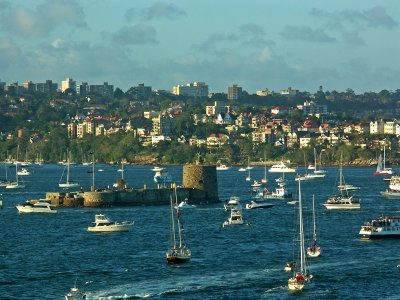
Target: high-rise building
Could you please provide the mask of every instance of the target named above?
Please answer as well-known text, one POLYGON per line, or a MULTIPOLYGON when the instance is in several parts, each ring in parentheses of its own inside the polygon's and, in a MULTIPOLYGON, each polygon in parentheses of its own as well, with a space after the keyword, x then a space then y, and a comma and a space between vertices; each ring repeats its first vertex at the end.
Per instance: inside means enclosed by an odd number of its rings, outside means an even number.
POLYGON ((191 97, 207 97, 208 95, 208 85, 207 85, 203 82, 195 82, 193 83, 189 83, 185 85, 181 85, 175 86, 173 88, 173 94, 177 95, 181 95, 191 97))
POLYGON ((138 84, 138 86, 132 87, 127 91, 127 94, 131 95, 135 100, 142 100, 146 101, 147 100, 151 97, 152 93, 152 89, 151 86, 144 86, 144 83, 140 83, 142 84, 138 84))
POLYGON ((27 81, 23 84, 24 88, 28 91, 35 91, 35 84, 30 80, 27 81))
POLYGON ((58 84, 57 83, 53 83, 52 80, 46 80, 46 82, 44 83, 36 83, 35 86, 35 91, 43 93, 48 93, 52 94, 56 93, 58 88, 58 84))
POLYGON ((168 116, 165 116, 160 114, 158 117, 152 119, 153 127, 152 131, 152 135, 172 135, 175 127, 175 121, 172 117, 168 116))
POLYGON ((76 91, 77 95, 84 97, 90 94, 89 86, 87 82, 82 82, 82 84, 76 86, 76 91))
POLYGON ((242 87, 240 87, 236 84, 235 83, 232 87, 228 87, 227 99, 230 100, 238 100, 242 98, 242 87))
POLYGON ((6 87, 6 82, 1 82, 1 78, 0 80, 0 89, 4 89, 5 85, 6 87))
POLYGON ((65 92, 68 89, 72 89, 70 90, 76 91, 76 81, 74 81, 70 78, 68 78, 64 81, 62 81, 62 83, 61 92, 65 92))
POLYGON ((98 95, 108 97, 113 97, 114 90, 114 86, 113 85, 109 85, 108 82, 104 82, 104 84, 102 85, 90 85, 89 89, 90 95, 98 95))

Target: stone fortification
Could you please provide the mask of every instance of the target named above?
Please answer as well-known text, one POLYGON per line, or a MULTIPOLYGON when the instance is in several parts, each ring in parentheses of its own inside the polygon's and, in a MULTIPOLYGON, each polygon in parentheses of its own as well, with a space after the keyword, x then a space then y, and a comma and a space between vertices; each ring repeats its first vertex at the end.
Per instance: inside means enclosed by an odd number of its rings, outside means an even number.
POLYGON ((183 165, 183 181, 182 188, 188 188, 193 189, 193 197, 201 199, 204 199, 208 202, 219 202, 218 191, 218 185, 216 168, 215 166, 195 165, 183 165))

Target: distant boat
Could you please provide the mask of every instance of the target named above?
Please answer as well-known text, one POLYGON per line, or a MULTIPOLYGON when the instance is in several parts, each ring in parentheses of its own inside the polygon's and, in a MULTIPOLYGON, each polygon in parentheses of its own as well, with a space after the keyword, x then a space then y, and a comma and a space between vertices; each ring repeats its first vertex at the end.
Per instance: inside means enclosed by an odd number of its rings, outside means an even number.
POLYGON ((59 187, 64 188, 78 187, 79 185, 79 183, 78 182, 74 182, 69 180, 70 176, 70 157, 68 157, 67 164, 66 169, 67 167, 67 176, 66 181, 65 183, 61 183, 63 176, 63 175, 65 171, 65 167, 64 169, 60 179, 59 186, 59 187))
POLYGON ((244 224, 242 216, 242 208, 239 197, 231 197, 229 202, 228 203, 228 207, 230 208, 231 214, 228 220, 223 223, 222 227, 233 225, 242 225, 244 224))
POLYGON ((253 201, 252 200, 250 204, 246 204, 246 209, 257 209, 270 208, 274 206, 276 204, 271 203, 267 203, 263 202, 259 203, 253 201))
POLYGON ((384 147, 383 164, 382 166, 382 155, 379 156, 379 158, 377 168, 375 173, 372 174, 376 175, 388 175, 393 174, 393 172, 391 168, 386 168, 385 163, 385 145, 384 147))
POLYGON ((243 172, 247 170, 245 167, 241 167, 237 170, 240 172, 243 172))
POLYGON ((216 167, 216 170, 220 171, 224 170, 228 170, 231 168, 223 164, 220 164, 220 165, 216 167))
POLYGON ((74 287, 70 289, 70 292, 65 295, 65 299, 68 300, 73 300, 86 299, 86 296, 83 291, 82 291, 76 287, 76 283, 75 281, 74 287))
POLYGON ((22 185, 19 181, 18 170, 18 164, 17 160, 15 164, 16 172, 16 181, 14 182, 12 182, 6 185, 6 189, 12 189, 25 188, 25 184, 22 183, 22 185))
POLYGON ((134 224, 134 221, 130 222, 126 221, 122 222, 113 222, 104 215, 102 214, 97 214, 96 216, 95 214, 95 219, 94 226, 90 226, 88 227, 88 231, 93 232, 125 232, 129 231, 134 224))
POLYGON ((274 173, 287 173, 292 172, 290 173, 296 172, 296 168, 292 168, 289 164, 282 162, 279 164, 274 165, 267 171, 274 173))
POLYGON ((321 253, 322 250, 321 249, 317 244, 316 226, 315 217, 314 196, 313 195, 313 242, 312 246, 307 249, 307 252, 308 256, 313 257, 318 257, 321 253))
POLYGON ((16 206, 16 207, 20 213, 57 213, 56 206, 51 204, 45 200, 41 200, 32 205, 29 200, 24 204, 20 204, 16 206))

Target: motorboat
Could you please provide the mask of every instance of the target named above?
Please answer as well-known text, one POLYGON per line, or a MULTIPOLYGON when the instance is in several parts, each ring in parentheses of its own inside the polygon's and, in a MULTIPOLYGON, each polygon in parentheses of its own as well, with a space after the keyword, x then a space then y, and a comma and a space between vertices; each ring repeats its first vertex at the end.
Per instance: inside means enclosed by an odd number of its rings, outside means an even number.
POLYGON ((20 213, 57 213, 56 206, 51 204, 46 200, 40 200, 37 202, 33 204, 29 200, 25 202, 27 203, 17 205, 16 207, 20 213))
POLYGON ((393 216, 389 217, 387 216, 383 216, 376 220, 372 220, 367 222, 362 226, 360 231, 361 239, 389 238, 400 238, 400 216, 393 216))
POLYGON ((291 173, 296 172, 296 168, 291 167, 290 164, 286 163, 283 162, 283 161, 279 164, 273 165, 268 171, 272 173, 291 173))
POLYGON ((382 155, 379 156, 378 163, 377 167, 376 172, 372 173, 375 175, 389 175, 393 174, 393 170, 390 168, 386 168, 385 161, 385 145, 384 147, 384 151, 383 160, 382 159, 382 155), (383 162, 383 165, 382 163, 383 162))
POLYGON ((383 196, 387 199, 400 199, 400 191, 396 190, 386 189, 386 191, 380 192, 382 196, 383 196))
POLYGON ((156 172, 164 170, 164 168, 156 166, 152 169, 150 170, 156 172))
POLYGON ((304 239, 303 218, 302 206, 301 189, 301 185, 299 180, 299 196, 298 200, 299 204, 298 208, 299 214, 299 229, 298 242, 299 252, 297 256, 299 260, 296 264, 295 268, 293 268, 292 272, 292 277, 288 279, 288 286, 289 290, 299 291, 304 289, 310 287, 313 282, 313 276, 308 270, 310 266, 306 264, 306 259, 304 243, 305 237, 304 239))
POLYGON ((21 168, 21 170, 19 170, 17 174, 20 176, 32 175, 31 174, 31 173, 28 169, 24 168, 21 168))
POLYGON ((251 169, 247 169, 248 173, 248 175, 245 180, 247 181, 251 181, 251 169))
POLYGON ((247 170, 245 167, 241 167, 237 170, 240 172, 243 172, 247 170))
POLYGON ((360 190, 360 187, 358 187, 348 184, 340 184, 342 185, 338 185, 338 190, 347 191, 356 191, 360 190))
POLYGON ((216 167, 217 172, 218 171, 228 170, 231 168, 223 164, 222 164, 216 167))
POLYGON ((222 227, 233 225, 243 225, 242 210, 242 208, 239 197, 231 197, 228 203, 228 207, 230 208, 231 214, 228 220, 223 223, 222 227))
POLYGON ((180 208, 193 208, 197 207, 195 205, 191 205, 188 203, 188 199, 186 198, 183 202, 182 200, 178 206, 180 208))
POLYGON ((256 180, 254 180, 253 184, 250 185, 253 187, 258 187, 262 186, 263 183, 256 180))
POLYGON ((310 174, 306 174, 298 175, 296 176, 295 181, 299 181, 299 180, 303 181, 304 180, 308 180, 317 178, 321 178, 325 177, 325 174, 321 173, 323 174, 313 173, 308 173, 310 174))
POLYGON ((260 203, 254 202, 256 201, 251 201, 251 203, 250 204, 246 204, 246 209, 257 209, 270 208, 274 206, 276 204, 262 202, 260 203))
POLYGON ((82 291, 76 287, 76 283, 75 283, 74 287, 70 289, 70 291, 69 293, 65 295, 65 299, 68 300, 73 300, 86 299, 86 296, 83 291, 82 291))
POLYGON ((274 192, 270 192, 266 187, 260 196, 265 199, 285 199, 292 198, 292 193, 288 191, 284 184, 280 184, 279 187, 276 188, 274 192))
POLYGON ((400 176, 398 175, 393 175, 390 179, 389 186, 389 190, 393 191, 397 191, 400 192, 400 176))
POLYGON ((93 232, 125 232, 129 231, 134 224, 134 221, 130 222, 126 221, 120 223, 116 222, 113 222, 104 215, 102 214, 97 214, 96 216, 95 214, 95 219, 94 226, 90 226, 88 227, 88 231, 93 232))
POLYGON ((185 243, 184 236, 182 235, 183 227, 181 224, 179 209, 179 207, 177 204, 177 198, 176 187, 175 189, 175 197, 174 201, 171 194, 170 199, 170 225, 169 246, 168 251, 166 254, 166 258, 168 263, 183 263, 189 261, 191 257, 191 252, 188 248, 185 243))

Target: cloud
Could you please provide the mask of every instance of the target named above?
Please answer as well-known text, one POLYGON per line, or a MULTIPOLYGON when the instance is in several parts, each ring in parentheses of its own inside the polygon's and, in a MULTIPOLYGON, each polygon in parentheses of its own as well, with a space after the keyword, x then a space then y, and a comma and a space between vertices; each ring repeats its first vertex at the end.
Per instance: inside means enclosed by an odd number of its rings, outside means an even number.
POLYGON ((22 53, 20 49, 10 38, 6 37, 7 38, 0 38, 0 70, 1 68, 3 72, 4 71, 9 67, 15 66, 20 63, 24 63, 25 59, 23 59, 22 53))
POLYGON ((65 41, 61 38, 57 38, 51 45, 55 48, 62 48, 66 46, 66 41, 65 41))
POLYGON ((180 9, 175 4, 171 3, 167 3, 157 2, 150 7, 139 11, 134 8, 128 9, 125 14, 125 18, 129 21, 131 21, 137 18, 142 21, 147 21, 155 19, 163 19, 174 20, 180 18, 178 17, 186 16, 186 12, 180 9))
POLYGON ((347 44, 354 45, 359 45, 361 46, 366 45, 366 44, 363 38, 360 37, 358 32, 356 31, 343 31, 342 34, 343 39, 347 44))
POLYGON ((1 15, 1 23, 6 30, 25 36, 46 36, 56 27, 63 23, 74 26, 81 27, 85 27, 84 14, 82 9, 75 0, 66 1, 60 0, 46 0, 34 9, 28 9, 20 6, 11 8, 6 12, 1 15))
POLYGON ((123 27, 118 32, 113 35, 113 40, 118 43, 123 45, 144 44, 157 44, 156 35, 156 29, 152 26, 141 24, 136 24, 138 25, 123 27))
POLYGON ((272 53, 269 47, 267 45, 262 51, 259 58, 260 62, 266 62, 270 60, 272 56, 272 53))
POLYGON ((287 39, 292 40, 303 40, 313 42, 329 43, 337 41, 336 40, 336 39, 328 35, 321 29, 312 29, 311 27, 307 26, 286 26, 280 33, 281 35, 287 39))
POLYGON ((310 15, 319 19, 322 21, 327 21, 326 26, 335 29, 346 27, 343 23, 371 27, 383 27, 389 29, 391 29, 398 26, 398 24, 393 18, 388 15, 386 11, 383 7, 378 6, 371 9, 362 11, 354 10, 345 10, 333 12, 327 12, 317 9, 313 8, 309 13, 310 15))

